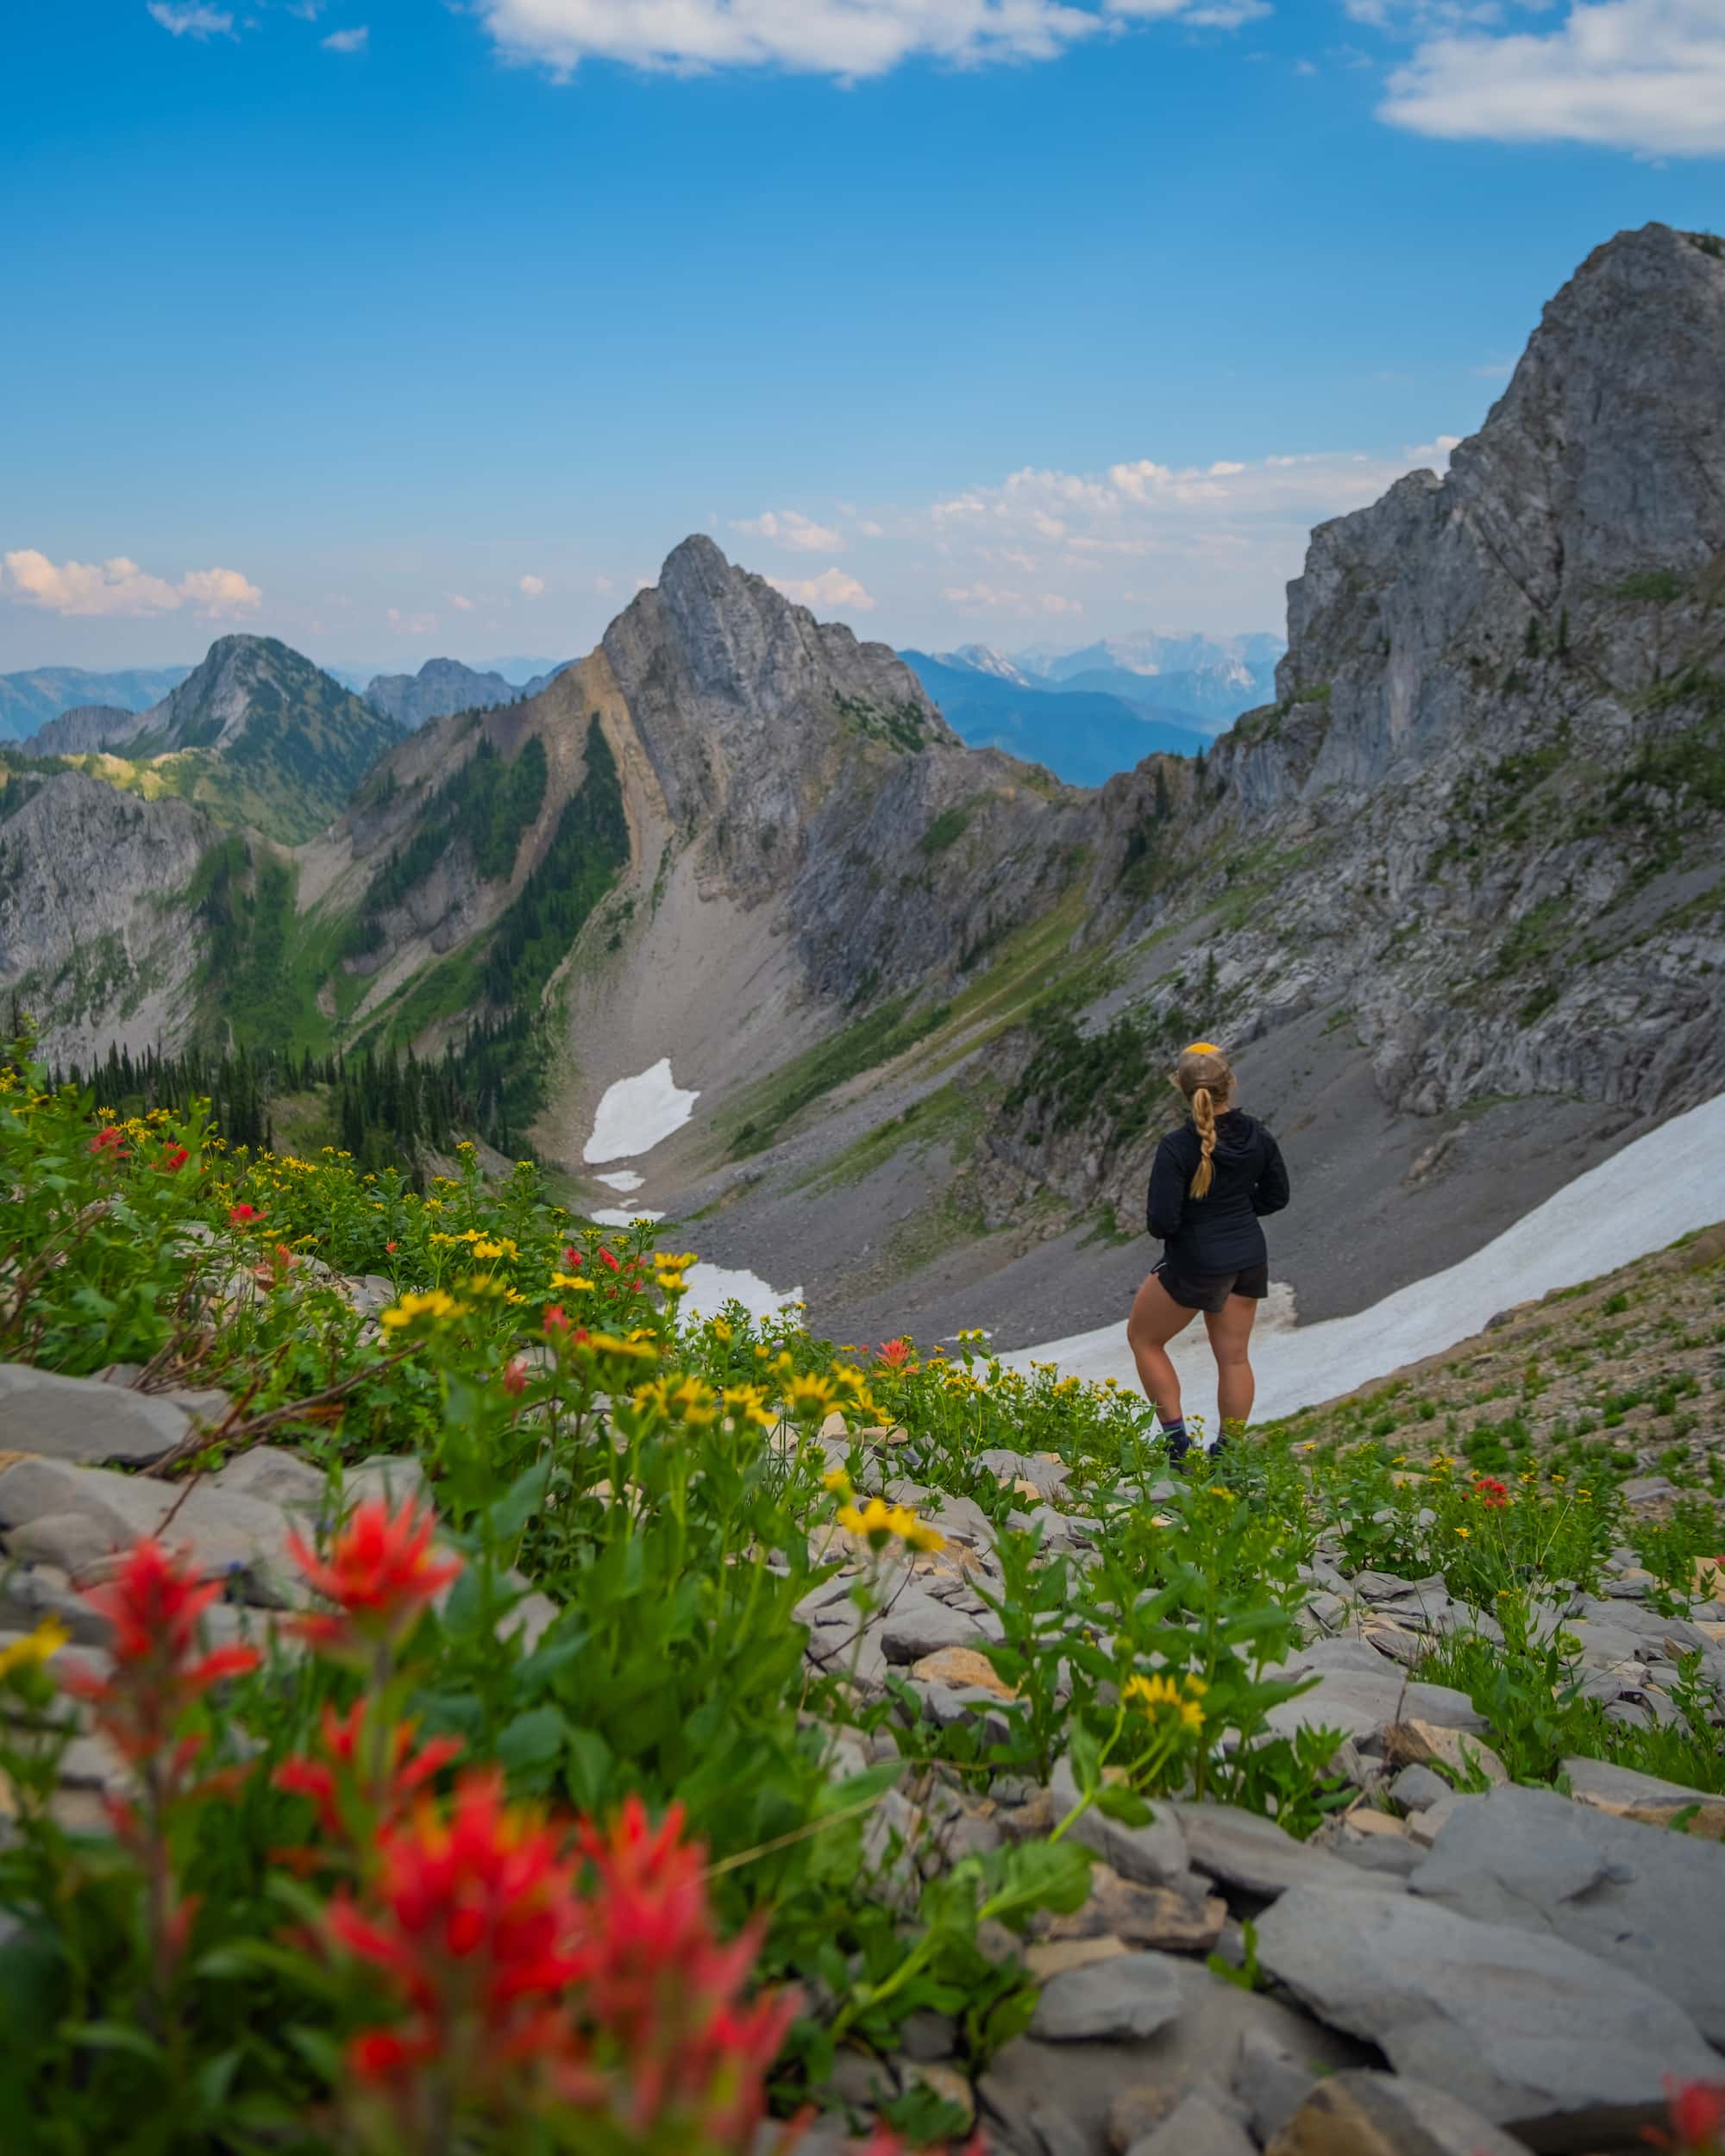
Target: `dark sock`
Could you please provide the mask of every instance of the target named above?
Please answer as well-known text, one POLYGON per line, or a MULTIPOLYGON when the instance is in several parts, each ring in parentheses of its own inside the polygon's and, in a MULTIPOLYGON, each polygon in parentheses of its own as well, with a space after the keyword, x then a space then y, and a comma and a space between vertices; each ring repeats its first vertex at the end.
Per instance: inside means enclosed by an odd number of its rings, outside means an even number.
POLYGON ((1158 1413, 1160 1432, 1171 1461, 1177 1462, 1182 1458, 1189 1449, 1189 1440, 1183 1417, 1170 1421, 1164 1421, 1158 1413))

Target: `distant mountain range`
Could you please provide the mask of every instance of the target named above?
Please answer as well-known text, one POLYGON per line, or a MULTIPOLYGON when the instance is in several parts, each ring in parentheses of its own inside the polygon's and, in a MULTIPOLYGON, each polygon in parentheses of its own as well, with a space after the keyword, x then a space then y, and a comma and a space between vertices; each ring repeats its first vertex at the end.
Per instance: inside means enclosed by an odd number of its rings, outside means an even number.
POLYGON ((1243 712, 1275 699, 1275 667, 1285 647, 1281 638, 1260 632, 1220 639, 1199 635, 1175 637, 1150 632, 1063 652, 1044 647, 1009 655, 978 643, 934 655, 908 649, 901 654, 963 739, 972 747, 996 747, 1047 768, 1071 784, 1098 785, 1154 751, 1191 756, 1243 712))
POLYGON ((159 701, 193 671, 191 665, 97 672, 72 667, 49 667, 0 676, 0 739, 22 740, 58 715, 79 706, 106 706, 130 711, 143 711, 159 701))
POLYGON ((962 740, 972 748, 995 748, 1044 767, 1070 784, 1096 787, 1155 751, 1190 757, 1206 746, 1208 736, 1201 721, 1182 710, 1162 711, 1148 701, 1132 704, 1115 694, 1028 681, 1009 662, 972 646, 969 654, 931 655, 910 649, 899 654, 962 740))

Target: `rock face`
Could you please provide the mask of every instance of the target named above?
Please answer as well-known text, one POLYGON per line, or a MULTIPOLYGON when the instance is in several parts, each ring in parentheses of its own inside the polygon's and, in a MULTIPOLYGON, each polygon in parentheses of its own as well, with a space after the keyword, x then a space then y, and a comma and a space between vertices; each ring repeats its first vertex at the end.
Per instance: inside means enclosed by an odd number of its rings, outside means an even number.
POLYGON ((69 770, 47 778, 13 807, 14 787, 0 796, 0 988, 53 1024, 49 1039, 57 1056, 89 1060, 116 1040, 134 1048, 179 1040, 192 1017, 191 981, 198 950, 185 899, 200 858, 220 834, 205 813, 179 799, 143 800, 69 770))
POLYGON ((512 703, 520 693, 499 674, 478 671, 450 658, 429 659, 417 674, 375 675, 364 691, 364 700, 405 730, 413 730, 437 718, 512 703))
POLYGON ((147 715, 117 706, 94 705, 72 707, 47 722, 24 745, 30 755, 41 757, 87 754, 122 743, 146 729, 147 715))

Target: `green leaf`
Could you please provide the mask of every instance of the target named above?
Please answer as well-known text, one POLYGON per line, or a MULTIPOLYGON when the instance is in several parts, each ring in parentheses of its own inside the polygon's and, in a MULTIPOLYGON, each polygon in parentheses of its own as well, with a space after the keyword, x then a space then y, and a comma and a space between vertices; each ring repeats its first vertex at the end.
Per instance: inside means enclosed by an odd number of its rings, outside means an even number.
POLYGON ((127 2053, 166 2073, 167 2067, 167 2058, 161 2046, 136 2028, 111 2021, 92 2021, 65 2025, 60 2032, 65 2040, 85 2048, 127 2053))
POLYGON ((1095 1792, 1101 1783, 1101 1748, 1099 1741, 1082 1722, 1075 1721, 1070 1733, 1068 1755, 1075 1783, 1082 1795, 1095 1792))
POLYGON ((543 1512, 552 1470, 552 1463, 548 1458, 529 1468, 488 1510, 487 1524, 490 1533, 499 1542, 511 1541, 518 1538, 534 1518, 543 1512))
POLYGON ((579 1809, 591 1813, 601 1810, 608 1796, 615 1765, 614 1755, 603 1735, 594 1729, 568 1728, 565 1739, 566 1764, 565 1774, 570 1796, 579 1809))
POLYGON ((549 1781, 551 1770, 562 1754, 568 1733, 561 1709, 546 1704, 519 1714, 501 1733, 496 1745, 497 1758, 511 1780, 523 1782, 536 1791, 543 1789, 549 1781))

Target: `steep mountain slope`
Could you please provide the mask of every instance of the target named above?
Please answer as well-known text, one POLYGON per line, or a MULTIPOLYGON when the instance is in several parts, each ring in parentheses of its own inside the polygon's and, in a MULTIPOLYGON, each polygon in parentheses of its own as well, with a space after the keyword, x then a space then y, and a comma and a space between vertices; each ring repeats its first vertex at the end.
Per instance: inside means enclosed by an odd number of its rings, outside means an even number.
POLYGON ((136 730, 85 768, 94 774, 150 798, 167 794, 198 801, 230 824, 247 825, 288 843, 310 838, 342 811, 357 782, 401 731, 392 720, 373 710, 304 657, 273 638, 233 635, 219 639, 190 676, 137 721, 136 730))
POLYGON ((192 671, 189 666, 97 672, 70 667, 50 667, 0 676, 0 739, 26 739, 47 721, 76 707, 99 705, 130 711, 144 711, 162 699, 192 671))
POLYGON ((0 795, 0 994, 52 1025, 49 1036, 56 1058, 88 1060, 115 1041, 134 1050, 181 1042, 193 1024, 198 949, 191 894, 201 860, 220 834, 207 815, 181 800, 141 800, 73 771, 51 767, 40 770, 6 769, 0 795))
MULTIPOLYGON (((1551 304, 1508 391, 1445 478, 1412 473, 1376 506, 1320 529, 1291 600, 1278 704, 1247 716, 1195 767, 1159 757, 1109 783, 1084 821, 1090 851, 1072 924, 1070 1000, 945 1081, 938 1034, 913 1066, 726 1205, 711 1244, 719 1257, 760 1251, 852 1332, 909 1313, 922 1328, 993 1321, 1007 1338, 1044 1338, 1100 1321, 1144 1269, 1145 1247, 1113 1244, 1109 1225, 1136 1225, 1148 1156, 1167 1111, 1159 1073, 1181 1038, 1198 1031, 1239 1050, 1254 1106, 1276 1117, 1301 1188, 1275 1246, 1307 1315, 1338 1313, 1460 1257, 1628 1136, 1725 1087, 1725 282, 1717 247, 1654 226, 1599 248, 1551 304), (920 1130, 881 1128, 921 1094, 920 1130), (1066 1230, 1076 1215, 1095 1223, 1088 1248, 1066 1230)), ((713 1181, 685 1194, 649 1178, 652 1203, 712 1203, 713 1181)))
POLYGON ((499 674, 478 671, 450 658, 429 659, 416 674, 378 674, 364 688, 364 700, 405 730, 413 730, 430 720, 467 710, 488 708, 513 701, 520 693, 499 674))
POLYGON ((1026 685, 982 666, 956 665, 913 649, 900 654, 961 737, 971 746, 995 748, 1049 768, 1070 784, 1095 786, 1155 752, 1192 755, 1206 746, 1208 736, 1189 713, 1161 711, 1147 700, 1130 704, 1116 694, 1063 690, 1046 684, 1026 685))

